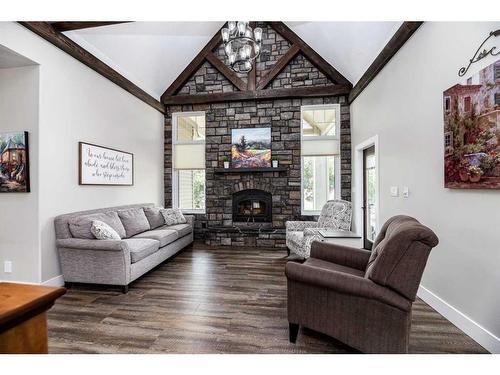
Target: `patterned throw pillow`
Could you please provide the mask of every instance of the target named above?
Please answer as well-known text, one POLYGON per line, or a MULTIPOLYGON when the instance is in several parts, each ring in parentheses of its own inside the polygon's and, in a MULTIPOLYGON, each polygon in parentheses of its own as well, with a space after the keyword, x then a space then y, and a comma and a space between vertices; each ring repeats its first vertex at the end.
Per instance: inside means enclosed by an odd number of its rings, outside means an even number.
POLYGON ((168 208, 170 209, 164 209, 160 210, 165 220, 165 224, 168 226, 186 223, 187 221, 183 214, 182 213, 179 209, 172 209, 168 208))
POLYGON ((119 240, 121 239, 117 232, 110 226, 107 224, 101 221, 97 220, 93 220, 91 224, 91 231, 94 236, 99 240, 119 240))

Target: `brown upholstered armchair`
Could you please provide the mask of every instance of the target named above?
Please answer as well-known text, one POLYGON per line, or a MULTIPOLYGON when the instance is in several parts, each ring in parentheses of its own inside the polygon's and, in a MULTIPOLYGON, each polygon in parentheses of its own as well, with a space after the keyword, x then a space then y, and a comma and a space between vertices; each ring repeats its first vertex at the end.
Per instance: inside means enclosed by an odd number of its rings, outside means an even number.
POLYGON ((411 310, 430 250, 438 244, 438 239, 432 230, 419 223, 416 219, 403 215, 393 217, 384 224, 374 243, 372 252, 323 242, 313 242, 310 258, 303 264, 288 262, 285 269, 288 282, 288 318, 290 330, 290 341, 295 342, 300 325, 332 336, 352 347, 367 353, 407 353, 411 320, 411 310))

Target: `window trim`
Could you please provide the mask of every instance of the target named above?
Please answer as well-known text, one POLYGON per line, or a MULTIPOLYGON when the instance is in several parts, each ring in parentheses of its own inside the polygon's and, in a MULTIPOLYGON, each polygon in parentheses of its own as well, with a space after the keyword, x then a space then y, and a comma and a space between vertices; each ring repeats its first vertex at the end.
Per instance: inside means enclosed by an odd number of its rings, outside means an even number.
POLYGON ((444 107, 445 113, 450 113, 451 111, 451 96, 445 96, 444 99, 444 107), (448 108, 446 108, 446 104, 448 103, 449 104, 448 108))
MULTIPOLYGON (((304 157, 310 156, 313 157, 317 157, 320 155, 302 155, 302 145, 304 138, 308 141, 317 140, 331 140, 340 141, 340 117, 341 105, 337 103, 329 104, 307 105, 301 106, 300 117, 300 148, 301 152, 300 157, 301 169, 300 182, 301 194, 300 198, 301 204, 301 215, 306 216, 319 216, 322 210, 304 210, 304 183, 303 179, 304 161, 304 157), (326 136, 304 137, 303 134, 302 122, 303 118, 303 111, 318 109, 318 108, 327 109, 335 109, 335 136, 326 136)), ((341 152, 338 154, 333 154, 329 156, 334 156, 335 163, 334 167, 335 179, 335 199, 340 199, 341 195, 340 189, 341 187, 341 152)))
MULTIPOLYGON (((179 180, 178 173, 179 169, 174 168, 175 162, 175 156, 174 145, 206 144, 206 132, 205 135, 205 139, 196 141, 177 141, 177 122, 179 117, 196 117, 201 116, 205 117, 205 123, 206 121, 206 111, 189 111, 185 112, 178 112, 172 113, 172 157, 171 155, 172 163, 172 208, 179 208, 179 197, 178 184, 179 180)), ((205 177, 205 209, 180 209, 183 213, 190 214, 206 214, 206 174, 205 177)), ((196 168, 198 169, 183 169, 186 170, 202 170, 206 171, 206 169, 196 168)))

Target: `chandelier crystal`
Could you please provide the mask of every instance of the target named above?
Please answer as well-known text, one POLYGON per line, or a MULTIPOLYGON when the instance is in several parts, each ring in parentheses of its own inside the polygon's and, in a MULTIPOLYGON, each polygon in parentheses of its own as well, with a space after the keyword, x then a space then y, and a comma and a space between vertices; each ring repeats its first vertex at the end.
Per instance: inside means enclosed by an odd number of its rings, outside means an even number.
POLYGON ((259 56, 261 48, 262 32, 261 28, 252 29, 247 21, 229 21, 227 27, 221 30, 222 38, 224 45, 224 49, 229 61, 229 63, 234 71, 237 72, 247 73, 252 70, 253 65, 252 62, 259 56))

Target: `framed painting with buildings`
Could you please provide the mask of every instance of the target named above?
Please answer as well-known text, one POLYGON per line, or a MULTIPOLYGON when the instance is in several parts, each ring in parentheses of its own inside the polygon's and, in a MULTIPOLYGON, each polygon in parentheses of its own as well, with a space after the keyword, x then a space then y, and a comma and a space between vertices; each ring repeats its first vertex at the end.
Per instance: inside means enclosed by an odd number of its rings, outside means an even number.
POLYGON ((21 192, 30 192, 29 155, 28 132, 24 131, 16 131, 12 132, 0 133, 0 193, 21 192))
POLYGON ((444 128, 444 169, 445 187, 449 188, 470 189, 500 189, 500 60, 497 60, 472 76, 444 91, 443 96, 444 128))

